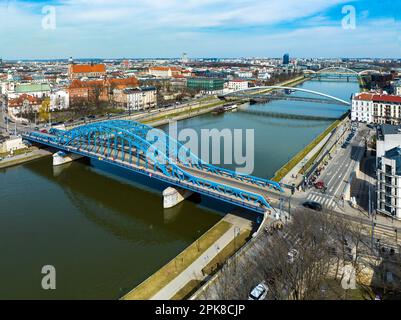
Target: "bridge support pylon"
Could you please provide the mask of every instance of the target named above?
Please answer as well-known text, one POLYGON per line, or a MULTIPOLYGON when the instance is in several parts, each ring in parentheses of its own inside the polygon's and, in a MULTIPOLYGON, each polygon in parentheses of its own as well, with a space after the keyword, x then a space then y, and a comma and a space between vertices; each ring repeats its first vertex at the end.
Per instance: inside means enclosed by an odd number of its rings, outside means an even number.
POLYGON ((64 164, 69 163, 78 159, 82 158, 82 156, 76 154, 70 153, 67 154, 67 153, 61 151, 54 154, 53 155, 53 166, 59 166, 64 164))
POLYGON ((175 188, 169 187, 163 191, 163 205, 165 209, 171 208, 175 206, 183 201, 193 194, 193 193, 194 192, 179 188, 175 188))

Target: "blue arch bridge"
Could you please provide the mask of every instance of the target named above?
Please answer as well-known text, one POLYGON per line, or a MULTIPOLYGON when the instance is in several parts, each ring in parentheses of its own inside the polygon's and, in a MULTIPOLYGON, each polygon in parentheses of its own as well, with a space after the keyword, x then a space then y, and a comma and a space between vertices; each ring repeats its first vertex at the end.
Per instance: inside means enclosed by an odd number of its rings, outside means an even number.
POLYGON ((187 148, 165 133, 150 126, 132 121, 115 120, 81 126, 67 131, 52 128, 48 134, 37 132, 23 133, 23 138, 28 141, 60 150, 56 155, 63 156, 71 160, 80 156, 102 161, 106 163, 150 177, 171 186, 169 192, 163 193, 164 197, 171 197, 170 207, 185 199, 186 194, 193 192, 208 196, 246 209, 265 214, 273 214, 275 210, 271 203, 279 199, 283 189, 279 183, 248 175, 241 174, 206 163, 195 155, 187 148), (148 141, 151 135, 154 141, 148 141))

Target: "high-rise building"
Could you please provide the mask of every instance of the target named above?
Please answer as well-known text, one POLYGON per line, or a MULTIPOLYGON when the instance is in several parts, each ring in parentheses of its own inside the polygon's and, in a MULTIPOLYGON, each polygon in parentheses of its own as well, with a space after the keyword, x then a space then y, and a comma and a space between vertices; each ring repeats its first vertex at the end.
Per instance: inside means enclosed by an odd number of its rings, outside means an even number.
POLYGON ((182 58, 182 63, 188 63, 189 61, 187 53, 183 53, 182 58))
POLYGON ((283 65, 288 65, 290 62, 290 57, 288 53, 286 53, 285 55, 284 53, 283 60, 283 65))

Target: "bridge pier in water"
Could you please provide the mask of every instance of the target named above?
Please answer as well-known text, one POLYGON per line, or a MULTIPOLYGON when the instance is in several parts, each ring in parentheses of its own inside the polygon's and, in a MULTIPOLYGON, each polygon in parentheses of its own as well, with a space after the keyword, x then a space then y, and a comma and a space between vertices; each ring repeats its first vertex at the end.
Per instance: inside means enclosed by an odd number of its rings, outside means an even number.
POLYGON ((177 205, 186 199, 194 193, 191 191, 179 188, 175 188, 169 187, 163 191, 163 205, 165 209, 171 208, 177 205))
POLYGON ((53 155, 53 166, 58 166, 66 164, 82 158, 82 157, 83 156, 72 153, 68 153, 61 151, 54 154, 53 155))

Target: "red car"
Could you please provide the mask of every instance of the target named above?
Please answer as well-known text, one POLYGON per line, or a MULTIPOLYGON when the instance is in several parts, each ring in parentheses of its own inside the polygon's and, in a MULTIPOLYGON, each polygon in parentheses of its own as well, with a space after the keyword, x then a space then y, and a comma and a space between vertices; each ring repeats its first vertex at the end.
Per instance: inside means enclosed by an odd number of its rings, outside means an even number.
POLYGON ((45 129, 40 130, 41 133, 43 133, 47 134, 49 132, 45 129))
POLYGON ((325 189, 325 183, 323 181, 319 181, 315 183, 315 188, 321 190, 325 189))

